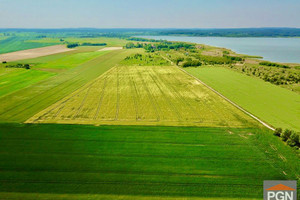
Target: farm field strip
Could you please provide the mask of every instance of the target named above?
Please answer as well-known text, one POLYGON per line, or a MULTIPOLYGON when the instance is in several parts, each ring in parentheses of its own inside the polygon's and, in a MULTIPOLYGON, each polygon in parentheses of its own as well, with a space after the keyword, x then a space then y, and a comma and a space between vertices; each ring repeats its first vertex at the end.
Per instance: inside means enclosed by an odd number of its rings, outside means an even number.
POLYGON ((25 122, 30 123, 68 123, 91 124, 148 124, 181 125, 212 126, 225 126, 240 127, 255 126, 255 122, 251 118, 240 111, 191 77, 181 71, 173 66, 117 66, 108 72, 79 89, 73 93, 42 111, 25 122))
POLYGON ((274 127, 291 128, 289 129, 300 130, 299 120, 300 116, 300 95, 286 89, 265 82, 256 78, 251 77, 220 67, 202 67, 200 68, 195 68, 185 69, 186 71, 210 86, 217 91, 247 111, 274 127))
POLYGON ((0 159, 5 162, 0 162, 0 196, 5 193, 34 193, 38 192, 55 194, 60 193, 68 195, 75 194, 123 195, 160 196, 188 197, 229 198, 260 198, 263 190, 262 186, 263 180, 281 179, 283 180, 292 179, 297 176, 298 158, 288 147, 274 137, 269 137, 270 132, 261 129, 249 128, 166 127, 124 126, 99 126, 48 124, 27 125, 13 124, 0 125, 0 159), (281 162, 273 150, 269 148, 269 144, 273 144, 284 156, 288 158, 287 162, 281 162))
POLYGON ((48 78, 55 75, 55 73, 47 72, 36 70, 16 69, 6 74, 4 73, 0 75, 0 98, 4 96, 12 93, 18 90, 26 87, 39 82, 48 78))
POLYGON ((31 86, 15 92, 13 94, 7 95, 0 99, 1 104, 0 107, 0 122, 23 122, 38 112, 60 100, 64 97, 78 89, 83 85, 96 78, 114 66, 128 55, 133 53, 136 51, 124 50, 119 50, 117 51, 111 51, 99 52, 99 56, 80 65, 74 68, 31 86))
POLYGON ((7 53, 24 50, 36 48, 45 47, 55 45, 59 43, 60 42, 54 43, 41 42, 39 43, 31 42, 28 40, 33 39, 33 37, 27 36, 12 36, 0 41, 0 45, 1 47, 0 52, 0 56, 1 58, 1 54, 7 53))
POLYGON ((9 62, 14 61, 28 59, 45 56, 53 54, 63 53, 64 52, 71 51, 74 49, 70 49, 63 45, 55 45, 53 46, 36 48, 25 50, 13 52, 12 53, 0 54, 0 62, 5 61, 9 62))

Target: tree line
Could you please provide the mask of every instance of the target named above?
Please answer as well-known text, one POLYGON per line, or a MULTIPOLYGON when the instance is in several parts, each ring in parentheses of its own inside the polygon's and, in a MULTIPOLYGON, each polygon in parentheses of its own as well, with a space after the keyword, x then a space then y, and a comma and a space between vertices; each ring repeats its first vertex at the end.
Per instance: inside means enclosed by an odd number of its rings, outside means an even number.
POLYGON ((12 65, 7 65, 4 67, 9 68, 19 68, 30 69, 30 65, 28 64, 10 64, 12 65))
POLYGON ((282 141, 286 142, 286 144, 290 146, 295 148, 295 149, 299 150, 300 146, 300 133, 292 130, 287 129, 283 131, 283 129, 281 128, 276 128, 273 134, 276 136, 280 137, 282 141))

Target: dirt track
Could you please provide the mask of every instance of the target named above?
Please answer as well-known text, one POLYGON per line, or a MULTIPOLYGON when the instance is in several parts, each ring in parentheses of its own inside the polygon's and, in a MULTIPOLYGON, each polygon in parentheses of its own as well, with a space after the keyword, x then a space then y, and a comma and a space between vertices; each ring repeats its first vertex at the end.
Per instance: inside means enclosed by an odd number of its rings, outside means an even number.
POLYGON ((0 62, 5 61, 9 62, 14 61, 27 59, 39 57, 48 55, 60 53, 73 50, 74 49, 70 49, 63 45, 56 45, 52 46, 46 47, 32 49, 19 51, 4 54, 0 54, 0 62))

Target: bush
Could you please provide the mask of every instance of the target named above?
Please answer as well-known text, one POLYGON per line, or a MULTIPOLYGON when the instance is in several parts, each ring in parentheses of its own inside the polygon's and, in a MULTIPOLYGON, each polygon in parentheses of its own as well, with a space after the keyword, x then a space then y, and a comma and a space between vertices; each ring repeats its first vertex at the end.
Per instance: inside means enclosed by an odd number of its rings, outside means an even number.
POLYGON ((67 48, 74 48, 80 45, 77 43, 71 43, 73 44, 69 44, 68 43, 67 48))
POLYGON ((183 68, 188 67, 195 67, 200 66, 203 64, 201 62, 197 60, 192 60, 194 61, 187 61, 183 63, 182 67, 185 67, 183 68))
POLYGON ((280 138, 288 144, 286 145, 288 145, 295 148, 297 150, 299 149, 300 145, 300 133, 292 130, 286 129, 283 133, 281 128, 276 128, 273 134, 276 136, 282 137, 280 138))
POLYGON ((282 128, 276 128, 273 134, 276 136, 279 136, 279 138, 282 132, 282 128))
POLYGON ((288 129, 286 129, 280 136, 283 141, 287 141, 292 133, 292 131, 288 129))
POLYGON ((1 62, 4 64, 5 64, 8 62, 6 61, 1 62))
POLYGON ((275 67, 284 68, 291 68, 289 66, 276 63, 269 62, 265 61, 261 62, 258 64, 262 65, 275 67))
POLYGON ((184 58, 180 58, 182 57, 178 58, 175 60, 176 65, 177 65, 181 62, 184 61, 184 58))
POLYGON ((299 146, 300 144, 300 134, 295 132, 293 132, 290 137, 290 140, 295 143, 294 147, 295 145, 299 146))
POLYGON ((30 69, 30 65, 28 64, 13 64, 15 65, 10 65, 4 66, 7 68, 21 68, 30 69))
POLYGON ((296 146, 296 142, 291 139, 289 139, 285 142, 290 146, 292 147, 296 146))
POLYGON ((82 43, 81 46, 105 46, 108 44, 106 43, 82 43))

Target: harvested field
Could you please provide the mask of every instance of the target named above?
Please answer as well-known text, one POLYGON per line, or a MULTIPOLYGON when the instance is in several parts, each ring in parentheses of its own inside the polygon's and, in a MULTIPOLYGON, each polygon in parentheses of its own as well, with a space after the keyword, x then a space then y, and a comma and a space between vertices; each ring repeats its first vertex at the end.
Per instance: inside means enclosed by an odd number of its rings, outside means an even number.
POLYGON ((37 114, 28 120, 27 123, 59 123, 82 124, 108 124, 171 125, 237 127, 253 126, 254 121, 249 117, 203 85, 174 66, 117 66, 101 76, 96 80, 89 83, 63 99, 37 114))
POLYGON ((5 61, 9 62, 14 61, 27 59, 40 57, 43 56, 55 54, 64 52, 68 51, 72 51, 73 49, 66 48, 65 45, 54 45, 56 46, 52 46, 39 48, 25 50, 9 53, 4 54, 0 54, 0 62, 5 61))

